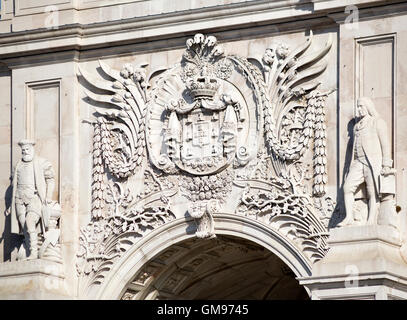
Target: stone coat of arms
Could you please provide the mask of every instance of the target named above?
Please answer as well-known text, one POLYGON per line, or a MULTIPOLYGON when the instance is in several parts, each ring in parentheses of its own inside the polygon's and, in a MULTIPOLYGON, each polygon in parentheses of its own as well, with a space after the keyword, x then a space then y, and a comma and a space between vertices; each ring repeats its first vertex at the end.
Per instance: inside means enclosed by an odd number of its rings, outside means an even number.
POLYGON ((319 50, 308 53, 313 36, 311 31, 310 38, 291 51, 285 44, 277 44, 267 49, 261 60, 248 59, 235 55, 227 55, 215 37, 197 34, 186 42, 186 49, 179 63, 171 67, 150 71, 147 64, 127 64, 118 72, 99 60, 103 79, 81 69, 81 76, 97 90, 86 89, 86 95, 95 106, 93 153, 92 220, 82 231, 78 267, 79 274, 91 275, 94 283, 117 257, 146 232, 181 216, 176 210, 186 203, 186 213, 196 221, 195 235, 199 238, 215 237, 214 217, 219 211, 241 214, 265 223, 291 239, 315 261, 326 253, 327 221, 332 213, 334 204, 326 195, 327 174, 325 118, 325 100, 331 91, 321 92, 317 89, 320 84, 316 79, 328 65, 320 60, 330 51, 331 39, 319 50), (143 177, 142 187, 132 179, 143 177), (177 197, 185 200, 173 205, 177 197))

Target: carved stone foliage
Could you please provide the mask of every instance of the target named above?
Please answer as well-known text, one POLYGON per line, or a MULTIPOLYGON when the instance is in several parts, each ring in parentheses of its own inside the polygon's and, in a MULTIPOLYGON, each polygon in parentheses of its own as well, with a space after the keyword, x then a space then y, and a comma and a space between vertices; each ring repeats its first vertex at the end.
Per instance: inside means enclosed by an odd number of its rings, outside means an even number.
POLYGON ((277 173, 281 174, 285 167, 291 163, 302 158, 311 144, 314 136, 314 196, 321 196, 325 194, 325 186, 327 182, 326 167, 326 148, 325 99, 333 91, 320 92, 317 88, 321 83, 314 78, 326 69, 327 63, 318 63, 330 50, 332 43, 331 36, 323 48, 310 54, 306 54, 312 42, 313 36, 312 31, 306 42, 291 50, 285 44, 278 44, 267 49, 262 60, 256 63, 262 67, 261 71, 247 60, 240 57, 234 57, 237 64, 242 70, 251 84, 260 108, 263 112, 264 120, 264 131, 266 143, 270 153, 274 156, 273 163, 277 173))
POLYGON ((92 222, 81 230, 80 241, 80 248, 78 254, 77 270, 80 275, 89 276, 88 281, 82 285, 98 284, 104 276, 116 259, 147 232, 176 218, 169 208, 170 204, 166 198, 161 199, 163 204, 167 201, 166 205, 159 205, 153 206, 147 205, 154 195, 154 191, 150 193, 147 197, 139 197, 138 205, 127 207, 132 199, 128 197, 129 190, 123 190, 119 182, 109 186, 108 198, 106 201, 110 206, 109 215, 104 219, 100 219, 92 222))
POLYGON ((292 240, 294 244, 306 254, 312 262, 316 261, 323 258, 328 249, 326 241, 328 237, 327 229, 320 220, 307 194, 293 193, 292 186, 282 179, 275 178, 269 181, 248 180, 240 204, 237 209, 237 213, 245 215, 269 225, 274 229, 278 231, 288 238, 292 240))
POLYGON ((127 64, 120 71, 110 68, 106 63, 99 61, 102 78, 80 69, 81 76, 97 90, 84 89, 95 106, 94 136, 93 141, 92 220, 82 229, 80 241, 81 250, 78 256, 78 272, 86 277, 88 284, 100 283, 108 269, 126 250, 146 233, 176 218, 184 218, 186 211, 196 221, 196 237, 201 238, 215 237, 214 218, 218 212, 242 214, 265 223, 290 239, 314 261, 321 259, 326 251, 326 217, 331 214, 330 198, 326 196, 327 172, 326 148, 325 101, 332 90, 318 91, 319 82, 316 78, 326 69, 326 63, 321 61, 331 48, 331 38, 322 49, 308 53, 313 37, 312 31, 309 38, 292 51, 286 45, 278 44, 267 49, 261 62, 234 55, 227 55, 215 37, 198 34, 187 40, 185 52, 176 65, 149 71, 147 63, 127 64))
POLYGON ((201 201, 205 200, 216 199, 222 202, 226 199, 232 188, 232 183, 234 179, 233 170, 227 170, 215 175, 205 176, 184 176, 181 181, 180 188, 181 186, 181 191, 189 201, 193 202, 201 201))
POLYGON ((233 174, 233 170, 229 169, 213 175, 207 176, 184 176, 181 181, 180 188, 183 195, 190 201, 189 210, 189 214, 196 220, 197 226, 197 236, 201 238, 213 237, 214 233, 213 214, 220 211, 221 204, 225 202, 225 200, 232 189, 232 184, 234 179, 233 174))

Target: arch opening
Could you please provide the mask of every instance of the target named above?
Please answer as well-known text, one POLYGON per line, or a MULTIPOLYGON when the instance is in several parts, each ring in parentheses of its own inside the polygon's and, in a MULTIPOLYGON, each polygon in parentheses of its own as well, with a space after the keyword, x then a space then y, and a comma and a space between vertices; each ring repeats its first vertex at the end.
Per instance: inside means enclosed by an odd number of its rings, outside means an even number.
MULTIPOLYGON (((216 290, 212 287, 202 289, 206 279, 201 276, 214 274, 214 278, 224 282, 224 277, 216 274, 236 275, 229 280, 241 281, 258 276, 256 270, 268 271, 269 265, 280 265, 280 270, 292 270, 284 275, 289 276, 293 279, 305 277, 312 274, 312 264, 306 252, 297 247, 293 240, 270 227, 260 222, 241 215, 223 213, 214 216, 216 238, 206 240, 195 237, 193 227, 193 219, 176 219, 161 226, 147 234, 141 239, 135 243, 126 238, 120 240, 123 245, 127 243, 128 247, 115 261, 109 261, 91 278, 86 278, 82 281, 83 287, 82 295, 96 299, 159 299, 160 288, 165 285, 171 284, 177 288, 166 295, 162 295, 162 299, 188 299, 204 299, 203 295, 187 295, 187 286, 195 286, 199 285, 202 290, 216 290), (196 260, 202 252, 206 252, 204 261, 213 261, 207 264, 208 270, 204 272, 204 263, 200 268, 191 266, 185 263, 200 264, 196 260), (221 251, 221 242, 226 249, 232 246, 235 253, 229 256, 221 251), (215 268, 217 262, 221 262, 225 268, 225 271, 215 268), (219 247, 217 255, 211 256, 214 247, 219 247), (253 252, 249 254, 243 251, 253 247, 253 252), (246 249, 236 250, 245 243, 246 249), (248 257, 254 262, 242 260, 248 257), (173 270, 180 271, 174 274, 173 270)), ((280 295, 281 299, 295 299, 294 295, 284 297, 280 295)), ((206 299, 215 299, 215 296, 211 297, 207 296, 206 299)), ((259 280, 267 283, 264 277, 259 280)), ((250 299, 248 293, 244 299, 250 299)), ((231 294, 228 299, 233 299, 231 294)), ((265 295, 261 298, 268 299, 265 295)), ((219 295, 216 299, 222 299, 219 295)))
POLYGON ((298 282, 294 273, 279 257, 264 247, 250 240, 230 235, 217 235, 216 238, 204 240, 195 238, 190 238, 176 243, 165 249, 152 258, 142 266, 127 284, 120 297, 122 299, 156 299, 160 300, 173 299, 186 299, 219 300, 228 299, 251 300, 270 300, 277 299, 302 300, 309 299, 307 292, 298 282))

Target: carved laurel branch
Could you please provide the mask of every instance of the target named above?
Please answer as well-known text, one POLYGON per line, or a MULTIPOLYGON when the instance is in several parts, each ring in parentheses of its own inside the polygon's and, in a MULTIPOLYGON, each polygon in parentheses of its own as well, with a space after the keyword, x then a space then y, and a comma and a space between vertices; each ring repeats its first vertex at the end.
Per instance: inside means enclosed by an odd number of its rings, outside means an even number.
POLYGON ((328 250, 327 240, 328 236, 328 231, 319 218, 309 199, 306 195, 295 194, 290 191, 289 186, 282 181, 274 180, 272 182, 258 181, 248 181, 249 185, 243 193, 240 204, 237 209, 237 213, 245 215, 265 223, 295 243, 300 250, 306 254, 313 263, 323 258, 328 250))
POLYGON ((131 209, 124 214, 114 215, 109 218, 96 221, 81 229, 80 238, 80 249, 78 254, 77 271, 79 275, 87 279, 81 283, 85 289, 94 284, 100 284, 103 280, 106 273, 110 271, 111 267, 122 255, 130 247, 146 234, 156 228, 174 219, 175 215, 170 211, 168 207, 158 206, 154 207, 143 208, 139 210, 131 209))
MULTIPOLYGON (((332 91, 321 93, 314 89, 321 83, 316 81, 310 81, 326 69, 326 62, 314 67, 307 67, 317 62, 329 52, 332 44, 331 36, 325 47, 318 51, 298 59, 309 47, 312 41, 312 31, 309 40, 290 53, 287 46, 280 45, 275 49, 268 48, 262 62, 257 63, 263 67, 261 71, 246 59, 236 56, 231 57, 237 66, 243 73, 253 88, 259 107, 263 111, 265 136, 267 145, 271 153, 284 162, 291 162, 300 159, 308 149, 314 136, 316 137, 314 148, 314 165, 315 175, 313 191, 315 196, 323 196, 325 192, 325 186, 327 182, 326 167, 326 152, 325 99, 332 91), (282 143, 280 134, 284 118, 297 104, 306 106, 305 116, 301 125, 301 134, 299 139, 287 145, 282 143)), ((284 167, 287 163, 277 164, 284 167)))
POLYGON ((315 90, 307 96, 308 100, 308 108, 313 108, 313 115, 315 115, 314 125, 313 126, 315 134, 314 145, 314 172, 313 195, 320 198, 326 194, 326 189, 325 187, 328 181, 327 168, 327 154, 326 147, 327 143, 326 138, 325 109, 325 101, 327 97, 332 91, 321 93, 315 90))
POLYGON ((94 137, 99 141, 96 152, 101 154, 105 164, 113 175, 119 178, 125 178, 131 175, 141 163, 145 145, 145 118, 147 98, 147 85, 144 69, 148 64, 142 64, 135 67, 131 65, 125 65, 120 72, 112 69, 102 61, 98 61, 105 76, 113 79, 109 81, 93 77, 82 69, 79 70, 86 81, 104 93, 94 93, 89 90, 85 89, 87 96, 99 105, 95 108, 100 124, 98 134, 94 137))
MULTIPOLYGON (((313 80, 327 68, 327 62, 318 63, 329 51, 332 44, 332 39, 330 35, 325 47, 306 55, 302 56, 311 46, 313 35, 312 30, 308 39, 291 52, 287 46, 282 44, 267 49, 265 54, 261 63, 264 76, 265 89, 269 98, 264 106, 265 110, 265 125, 269 124, 266 130, 266 136, 271 148, 275 150, 282 159, 297 160, 300 154, 301 148, 296 147, 295 150, 283 148, 280 144, 280 140, 276 134, 280 131, 281 122, 284 116, 292 107, 291 102, 300 103, 307 99, 306 94, 316 89, 321 83, 313 80)), ((304 123, 306 129, 312 127, 304 123)))
POLYGON ((105 173, 102 155, 102 130, 101 126, 105 124, 99 120, 98 122, 94 123, 93 149, 93 159, 92 182, 92 218, 97 219, 102 217, 102 211, 104 207, 104 191, 105 187, 104 180, 105 173))

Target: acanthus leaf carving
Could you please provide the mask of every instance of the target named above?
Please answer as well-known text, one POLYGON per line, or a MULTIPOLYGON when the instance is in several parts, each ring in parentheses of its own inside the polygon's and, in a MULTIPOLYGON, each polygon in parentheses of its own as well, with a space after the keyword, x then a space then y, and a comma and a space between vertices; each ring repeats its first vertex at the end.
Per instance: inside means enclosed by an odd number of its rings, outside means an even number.
POLYGON ((141 163, 144 152, 145 144, 145 117, 147 98, 147 88, 146 75, 144 69, 147 64, 142 64, 136 67, 126 64, 120 72, 112 69, 102 61, 99 61, 100 66, 104 73, 113 80, 109 82, 96 79, 80 68, 81 75, 92 85, 106 93, 102 94, 97 94, 85 89, 87 96, 103 107, 94 107, 99 116, 98 119, 99 125, 97 133, 95 129, 95 138, 100 144, 95 152, 101 152, 104 163, 111 173, 119 178, 126 178, 133 174, 136 169, 141 163))
POLYGON ((243 193, 240 204, 237 209, 237 214, 242 214, 263 222, 293 241, 298 248, 308 255, 309 259, 313 262, 317 261, 324 257, 328 249, 327 243, 328 233, 326 227, 320 220, 313 205, 307 195, 299 193, 292 193, 291 188, 284 180, 277 179, 273 179, 269 182, 252 180, 245 181, 247 185, 243 193))
POLYGON ((313 35, 312 30, 307 41, 290 52, 288 46, 281 43, 267 49, 262 60, 257 62, 262 66, 262 71, 245 59, 236 56, 235 59, 247 76, 256 94, 258 102, 261 106, 264 118, 264 131, 267 145, 270 152, 274 157, 273 164, 277 174, 281 174, 282 170, 293 161, 299 160, 309 148, 313 137, 317 137, 314 145, 315 153, 315 173, 314 196, 321 196, 325 194, 325 186, 327 182, 326 167, 326 150, 325 99, 333 90, 321 93, 317 89, 321 82, 312 80, 326 69, 326 62, 318 63, 329 51, 332 45, 331 36, 323 48, 308 55, 303 55, 311 46, 313 35))
POLYGON ((332 42, 330 37, 323 48, 308 54, 313 38, 312 31, 307 41, 292 51, 283 43, 267 49, 262 60, 255 64, 248 59, 235 55, 227 55, 215 37, 198 34, 187 40, 187 48, 179 64, 154 71, 147 78, 148 64, 126 64, 121 71, 114 70, 100 60, 101 71, 108 80, 97 79, 81 69, 81 75, 98 90, 98 94, 86 89, 87 96, 97 104, 94 124, 92 192, 92 222, 82 230, 78 272, 92 283, 100 282, 106 271, 126 250, 147 232, 185 214, 178 211, 172 200, 181 197, 188 199, 187 211, 196 223, 196 236, 201 239, 215 236, 214 216, 222 211, 234 188, 244 188, 232 211, 263 222, 297 244, 300 249, 308 253, 311 261, 319 260, 327 250, 327 227, 321 220, 331 213, 325 188, 327 181, 325 102, 331 91, 319 91, 320 82, 316 79, 328 66, 320 60, 329 52, 332 42), (141 169, 144 174, 143 189, 136 192, 134 178, 141 169), (313 150, 312 160, 306 159, 307 150, 313 150))
MULTIPOLYGON (((128 195, 129 191, 124 189, 118 182, 109 186, 109 195, 110 199, 107 202, 111 204, 110 216, 106 218, 94 221, 81 229, 80 242, 80 249, 78 255, 77 270, 80 276, 87 277, 86 285, 98 284, 104 278, 104 274, 109 270, 111 265, 132 245, 145 234, 158 227, 176 218, 171 210, 169 201, 164 197, 161 198, 162 204, 149 206, 147 201, 141 201, 139 206, 128 207, 132 200, 128 195)), ((149 197, 145 197, 139 200, 145 200, 149 197)))

